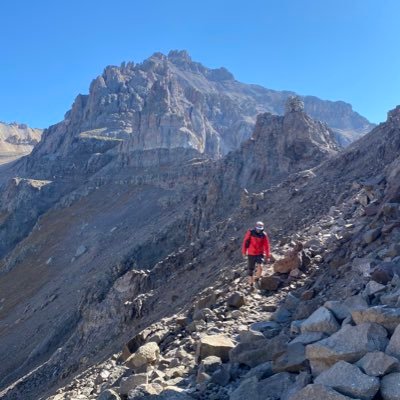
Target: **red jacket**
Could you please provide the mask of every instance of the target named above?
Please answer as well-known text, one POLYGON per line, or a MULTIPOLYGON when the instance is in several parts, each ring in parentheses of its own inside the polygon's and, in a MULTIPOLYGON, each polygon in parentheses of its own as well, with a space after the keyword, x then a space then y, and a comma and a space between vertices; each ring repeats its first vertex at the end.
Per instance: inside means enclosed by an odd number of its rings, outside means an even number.
POLYGON ((242 250, 242 255, 263 255, 270 258, 270 246, 267 234, 263 232, 258 233, 255 229, 247 231, 243 241, 242 250))

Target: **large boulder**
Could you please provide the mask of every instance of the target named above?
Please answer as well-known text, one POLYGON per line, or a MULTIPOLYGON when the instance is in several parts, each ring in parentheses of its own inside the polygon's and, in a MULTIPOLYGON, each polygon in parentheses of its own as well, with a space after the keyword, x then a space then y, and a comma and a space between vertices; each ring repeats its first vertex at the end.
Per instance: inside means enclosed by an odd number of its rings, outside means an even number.
POLYGON ((379 389, 379 378, 369 376, 361 372, 361 370, 357 367, 344 361, 340 361, 322 373, 315 379, 315 383, 321 384, 332 388, 345 395, 364 400, 372 400, 379 389))
POLYGON ((288 253, 285 257, 281 259, 276 261, 273 266, 274 271, 278 273, 282 273, 284 274, 289 273, 293 270, 301 268, 302 264, 302 256, 301 252, 302 248, 300 246, 296 246, 293 250, 288 253))
POLYGON ((314 375, 317 375, 337 362, 341 360, 347 361, 352 363, 357 361, 367 353, 375 351, 383 351, 388 343, 387 332, 383 327, 377 324, 369 323, 365 323, 357 326, 346 325, 340 330, 329 337, 318 342, 306 346, 306 356, 310 363, 314 375))
POLYGON ((340 326, 333 315, 328 309, 324 307, 320 307, 304 321, 302 323, 300 328, 302 333, 309 332, 321 332, 325 333, 330 334, 334 333, 340 329, 340 326))
POLYGON ((380 392, 383 400, 400 400, 400 373, 396 372, 397 373, 392 373, 387 375, 382 378, 380 392))
POLYGON ((210 335, 202 338, 198 341, 196 353, 196 358, 199 362, 207 357, 212 356, 216 356, 220 358, 223 362, 227 362, 229 359, 229 351, 235 347, 235 345, 232 340, 228 337, 224 335, 210 335))
POLYGON ((355 310, 351 313, 353 320, 356 324, 360 324, 370 322, 379 324, 383 326, 391 333, 393 333, 395 329, 400 323, 400 309, 396 308, 391 308, 384 306, 375 306, 364 309, 355 310))
POLYGON ((301 390, 289 398, 289 400, 350 400, 354 398, 343 395, 337 392, 330 387, 319 384, 309 384, 301 390))
POLYGON ((374 352, 368 353, 358 361, 356 365, 360 367, 367 375, 374 376, 382 376, 387 374, 391 372, 399 371, 400 366, 399 361, 395 358, 388 355, 383 352, 374 352))
POLYGON ((140 347, 137 351, 128 358, 125 364, 130 368, 134 370, 139 369, 146 366, 150 364, 155 364, 160 356, 160 350, 158 345, 154 342, 149 342, 140 347))

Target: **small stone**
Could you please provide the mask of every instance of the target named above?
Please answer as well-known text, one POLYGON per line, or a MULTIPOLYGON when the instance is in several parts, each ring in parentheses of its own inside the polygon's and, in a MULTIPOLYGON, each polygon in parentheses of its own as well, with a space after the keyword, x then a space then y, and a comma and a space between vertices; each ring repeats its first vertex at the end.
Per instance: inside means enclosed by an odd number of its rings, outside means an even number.
POLYGON ((236 308, 239 308, 245 305, 245 299, 243 295, 239 292, 234 292, 227 300, 227 302, 228 306, 236 308))

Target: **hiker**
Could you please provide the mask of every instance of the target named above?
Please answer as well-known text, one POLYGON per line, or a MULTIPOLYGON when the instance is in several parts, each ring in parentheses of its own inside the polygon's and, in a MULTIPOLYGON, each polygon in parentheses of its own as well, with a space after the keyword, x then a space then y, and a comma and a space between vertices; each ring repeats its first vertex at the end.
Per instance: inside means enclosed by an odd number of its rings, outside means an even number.
POLYGON ((247 231, 243 240, 242 253, 245 258, 247 255, 248 263, 248 271, 250 290, 254 290, 254 282, 260 280, 262 273, 262 266, 266 261, 270 261, 270 246, 267 234, 264 231, 264 222, 258 221, 255 226, 255 228, 247 231), (254 273, 256 269, 256 278, 254 278, 254 273))

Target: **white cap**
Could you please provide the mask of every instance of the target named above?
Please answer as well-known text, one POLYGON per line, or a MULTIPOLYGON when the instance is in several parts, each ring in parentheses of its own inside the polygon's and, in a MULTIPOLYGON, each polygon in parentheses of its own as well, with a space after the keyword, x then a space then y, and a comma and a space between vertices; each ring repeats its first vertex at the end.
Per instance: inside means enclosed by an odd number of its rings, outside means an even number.
POLYGON ((256 222, 255 228, 261 230, 265 229, 264 228, 264 223, 261 221, 257 221, 259 222, 256 222))

